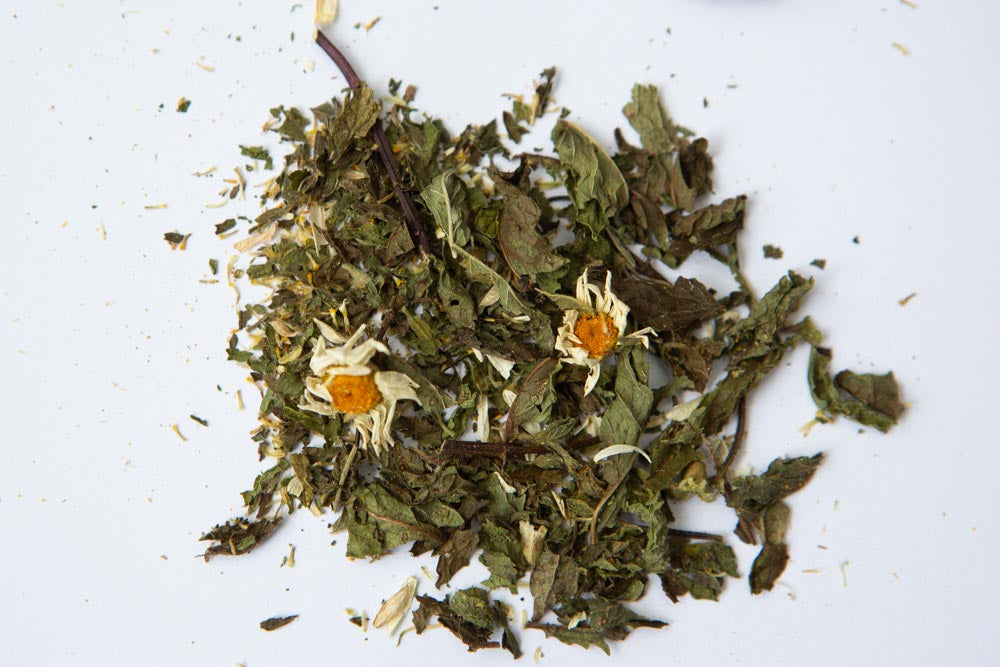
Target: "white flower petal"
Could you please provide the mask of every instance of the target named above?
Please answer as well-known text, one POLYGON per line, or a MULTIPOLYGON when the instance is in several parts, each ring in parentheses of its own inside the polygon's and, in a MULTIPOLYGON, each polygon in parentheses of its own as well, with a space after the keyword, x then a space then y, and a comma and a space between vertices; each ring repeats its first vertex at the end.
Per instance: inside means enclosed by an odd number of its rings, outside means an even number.
POLYGON ((584 396, 589 395, 596 386, 600 376, 600 364, 598 360, 588 359, 589 372, 584 387, 584 396))
POLYGON ((380 372, 376 372, 374 378, 376 386, 383 397, 383 401, 394 403, 399 400, 412 400, 421 403, 414 390, 419 386, 410 377, 400 372, 384 371, 380 372))
POLYGON ((696 410, 701 403, 701 399, 705 398, 703 395, 695 399, 671 408, 663 417, 675 421, 683 421, 689 417, 696 410))
POLYGON ((617 444, 605 448, 596 453, 593 457, 593 462, 598 462, 612 456, 630 453, 635 453, 639 454, 649 462, 651 463, 651 459, 647 453, 638 447, 630 445, 621 444, 617 444))
POLYGON ((362 376, 370 374, 373 372, 371 367, 366 365, 338 365, 326 368, 323 375, 324 379, 328 380, 339 375, 356 376, 362 376))
POLYGON ((361 439, 362 446, 366 448, 372 448, 376 454, 380 453, 380 443, 373 442, 374 422, 372 410, 371 412, 355 415, 353 419, 353 423, 361 439))
POLYGON ((482 298, 478 306, 480 310, 484 309, 498 302, 500 298, 499 287, 495 284, 493 284, 482 298))
POLYGON ((510 389, 504 389, 502 392, 502 396, 506 403, 508 407, 512 405, 517 396, 516 392, 510 389))
POLYGON ((501 487, 505 493, 510 494, 517 493, 517 488, 508 483, 498 471, 494 471, 494 475, 495 475, 501 487))
POLYGON ((345 363, 342 365, 363 365, 369 363, 371 359, 377 352, 388 353, 388 348, 382 343, 373 339, 368 339, 356 347, 351 347, 350 343, 344 346, 344 355, 345 363))
POLYGON ((589 305, 593 304, 590 298, 590 292, 588 288, 589 282, 587 276, 589 272, 586 268, 578 278, 576 285, 576 299, 589 305))
POLYGON ((314 318, 314 322, 319 329, 322 336, 331 342, 340 345, 344 345, 348 340, 344 337, 332 327, 323 322, 317 318, 314 318))
POLYGON ((481 394, 479 398, 477 409, 477 422, 480 442, 488 442, 490 437, 490 428, 488 412, 489 412, 489 401, 486 394, 481 394))
POLYGON ((505 379, 509 379, 514 365, 513 361, 487 352, 485 354, 486 358, 489 362, 505 379))
POLYGON ((320 378, 312 377, 308 377, 305 382, 307 395, 310 394, 323 399, 328 402, 332 402, 332 398, 326 385, 320 378))
POLYGON ((399 590, 384 602, 375 617, 372 624, 377 629, 387 626, 389 635, 393 634, 408 613, 412 605, 417 585, 417 577, 410 576, 399 590))
POLYGON ((543 526, 534 527, 529 521, 519 521, 519 529, 521 538, 523 555, 529 564, 534 564, 541 553, 547 532, 547 528, 543 526))
POLYGON ((303 397, 303 401, 298 406, 300 410, 308 411, 327 416, 332 416, 340 414, 330 406, 317 400, 307 393, 303 397))

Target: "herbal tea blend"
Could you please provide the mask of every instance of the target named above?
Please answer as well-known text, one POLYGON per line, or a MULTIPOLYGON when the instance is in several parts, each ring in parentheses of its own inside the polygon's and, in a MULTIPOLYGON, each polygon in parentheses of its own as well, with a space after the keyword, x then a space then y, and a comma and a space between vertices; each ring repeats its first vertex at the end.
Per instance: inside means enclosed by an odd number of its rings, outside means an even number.
MULTIPOLYGON (((787 564, 788 497, 809 482, 823 455, 775 459, 761 475, 734 475, 755 388, 796 344, 812 346, 807 379, 821 423, 842 416, 886 432, 904 411, 893 376, 831 371, 833 358, 811 320, 795 314, 814 282, 791 271, 760 297, 740 269, 738 241, 745 220, 746 195, 715 200, 708 142, 671 121, 654 86, 636 84, 623 112, 640 141, 635 146, 618 130, 613 154, 574 123, 558 118, 545 151, 518 149, 521 136, 550 109, 555 69, 545 70, 531 100, 516 99, 501 121, 466 127, 458 136, 412 107, 415 89, 392 82, 384 105, 321 34, 317 39, 345 73, 351 89, 305 114, 293 108, 273 108, 271 128, 289 148, 278 175, 261 197, 266 210, 246 225, 232 218, 216 227, 219 234, 244 226, 253 254, 245 274, 271 294, 240 309, 238 331, 229 341, 228 358, 248 366, 263 395, 254 443, 269 466, 243 494, 247 514, 206 532, 207 557, 248 553, 275 531, 284 516, 302 509, 337 516, 333 529, 346 534, 348 557, 374 559, 402 550, 436 556, 438 590, 476 558, 490 573, 480 585, 452 592, 416 593, 415 579, 387 601, 375 623, 397 628, 416 602, 411 621, 419 634, 436 618, 472 649, 501 647, 520 655, 512 614, 493 593, 527 582, 533 607, 526 626, 568 643, 608 648, 636 628, 666 625, 630 611, 654 574, 667 598, 718 599, 726 579, 746 571, 753 594, 771 589, 787 564), (722 536, 674 528, 673 508, 683 502, 710 502, 721 496, 733 512, 736 538, 762 547, 753 564, 741 566, 722 536), (657 266, 680 270, 693 253, 704 253, 727 266, 739 287, 725 295, 708 288, 692 274, 669 281, 657 266), (666 381, 651 381, 653 367, 664 368, 666 381)), ((241 146, 243 155, 270 165, 272 157, 264 148, 241 146)), ((781 250, 767 245, 767 257, 781 258, 781 250)), ((265 620, 276 628, 295 617, 265 620)))

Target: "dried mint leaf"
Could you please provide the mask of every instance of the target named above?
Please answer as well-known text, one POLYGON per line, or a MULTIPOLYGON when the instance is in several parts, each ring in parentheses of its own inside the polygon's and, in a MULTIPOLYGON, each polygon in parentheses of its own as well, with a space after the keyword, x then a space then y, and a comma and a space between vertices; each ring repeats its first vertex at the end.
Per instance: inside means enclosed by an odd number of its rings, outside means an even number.
MULTIPOLYGON (((311 110, 315 124, 291 106, 271 110, 281 141, 280 172, 261 197, 262 212, 220 221, 214 232, 229 235, 246 219, 249 234, 269 234, 231 272, 268 288, 262 301, 243 303, 225 354, 245 367, 264 394, 252 445, 266 466, 242 496, 247 514, 205 534, 208 556, 247 553, 272 534, 281 516, 303 509, 334 514, 332 530, 346 531, 348 557, 377 559, 401 550, 437 556, 437 586, 449 585, 476 556, 489 572, 487 580, 439 599, 421 595, 412 619, 421 633, 435 617, 473 650, 504 647, 515 657, 521 653, 504 604, 491 599, 491 590, 531 591, 532 626, 567 643, 608 648, 637 627, 662 627, 624 606, 643 597, 652 574, 668 598, 716 599, 741 564, 720 536, 675 528, 675 505, 696 498, 710 502, 721 493, 737 515, 737 537, 763 546, 748 572, 753 593, 771 588, 787 564, 788 496, 808 482, 822 457, 779 458, 761 475, 733 476, 731 463, 744 447, 753 392, 797 343, 814 346, 808 382, 825 418, 841 413, 887 428, 904 410, 893 375, 832 374, 820 333, 811 320, 793 317, 813 282, 790 272, 759 300, 741 270, 738 240, 747 214, 745 195, 701 205, 712 192, 712 162, 707 143, 670 119, 655 86, 636 85, 624 112, 642 143, 633 147, 616 131, 617 153, 610 153, 578 126, 559 119, 551 133, 552 149, 512 155, 496 121, 470 124, 453 137, 441 121, 414 111, 411 92, 382 105, 372 88, 362 84, 311 110), (307 383, 316 388, 313 358, 322 335, 328 350, 354 333, 386 344, 367 363, 403 386, 410 379, 417 401, 406 397, 387 414, 314 409, 304 398, 307 383), (624 328, 614 333, 609 358, 566 356, 567 332, 601 308, 577 301, 578 292, 602 293, 604 274, 611 275, 611 291, 631 309, 624 328), (666 279, 657 261, 676 268, 698 251, 729 267, 737 286, 721 295, 691 275, 666 279), (594 462, 595 452, 613 445, 640 445, 652 462, 629 449, 594 462), (358 429, 370 418, 382 447, 366 447, 358 429), (596 359, 601 376, 590 392, 585 380, 596 359), (669 368, 669 382, 650 378, 653 364, 669 368), (647 349, 632 333, 650 327, 647 349)), ((514 142, 551 106, 554 69, 544 71, 531 99, 516 98, 502 122, 514 142)), ((242 146, 242 156, 271 165, 271 153, 260 146, 242 146)))
POLYGON ((297 614, 283 617, 273 617, 260 622, 260 627, 261 629, 269 632, 285 626, 297 619, 298 615, 297 614))
POLYGON ((869 374, 860 375, 849 371, 842 371, 832 378, 830 367, 833 352, 826 348, 814 346, 810 356, 808 378, 809 385, 814 401, 819 409, 828 416, 843 415, 854 421, 886 432, 896 423, 906 408, 899 398, 898 386, 891 372, 883 375, 869 374))

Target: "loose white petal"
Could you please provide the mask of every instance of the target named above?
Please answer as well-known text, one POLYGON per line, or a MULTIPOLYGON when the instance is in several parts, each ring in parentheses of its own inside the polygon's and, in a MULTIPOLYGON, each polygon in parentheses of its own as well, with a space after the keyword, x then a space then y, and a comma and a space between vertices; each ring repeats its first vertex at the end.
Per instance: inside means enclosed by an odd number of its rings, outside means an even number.
POLYGON ((546 526, 533 526, 529 521, 519 521, 519 528, 521 537, 523 554, 529 564, 534 564, 541 553, 547 531, 546 526))
POLYGON ((488 353, 485 353, 486 358, 489 362, 505 379, 509 379, 514 365, 514 361, 488 353))
POLYGON ((676 406, 669 411, 664 416, 666 420, 683 421, 689 418, 699 405, 704 396, 699 396, 693 400, 676 406))
POLYGON ((500 485, 506 493, 511 494, 516 493, 517 489, 506 481, 498 471, 494 471, 494 474, 497 478, 500 485))
POLYGON ((578 612, 572 617, 567 625, 567 629, 571 630, 578 626, 581 622, 586 621, 588 617, 587 612, 583 611, 578 612))
POLYGON ((482 309, 486 308, 498 302, 500 298, 499 287, 494 283, 482 298, 479 304, 479 308, 482 309))
POLYGON ((283 355, 278 358, 278 362, 282 364, 290 363, 296 360, 301 356, 303 349, 301 344, 296 346, 283 355))
POLYGON ((323 337, 330 342, 340 345, 346 343, 347 339, 329 325, 314 317, 314 322, 318 327, 323 337))
POLYGON ((478 416, 477 420, 480 442, 488 442, 490 435, 490 428, 488 414, 489 406, 489 402, 488 398, 485 394, 481 394, 478 401, 477 412, 478 416))
POLYGON ((410 576, 404 583, 401 589, 384 602, 373 620, 372 625, 377 629, 386 626, 389 634, 393 634, 409 611, 413 601, 417 584, 417 577, 410 576))
MULTIPOLYGON (((599 379, 601 370, 599 360, 589 359, 589 356, 586 361, 589 368, 588 376, 585 382, 584 392, 584 396, 589 395, 596 386, 599 379)), ((576 363, 571 360, 569 361, 576 363)))
POLYGON ((629 453, 635 453, 639 454, 651 463, 651 460, 647 453, 638 447, 630 445, 621 444, 617 444, 605 448, 596 453, 593 457, 593 462, 598 462, 612 456, 629 453))
POLYGON ((264 231, 260 232, 234 244, 233 248, 240 252, 244 252, 260 243, 265 243, 272 240, 277 230, 277 225, 271 225, 264 231))
POLYGON ((302 331, 299 327, 291 325, 283 320, 274 320, 269 322, 269 324, 274 331, 280 335, 285 337, 292 338, 300 334, 302 331))
POLYGON ((508 407, 512 405, 518 394, 514 391, 509 389, 502 390, 502 396, 508 407))

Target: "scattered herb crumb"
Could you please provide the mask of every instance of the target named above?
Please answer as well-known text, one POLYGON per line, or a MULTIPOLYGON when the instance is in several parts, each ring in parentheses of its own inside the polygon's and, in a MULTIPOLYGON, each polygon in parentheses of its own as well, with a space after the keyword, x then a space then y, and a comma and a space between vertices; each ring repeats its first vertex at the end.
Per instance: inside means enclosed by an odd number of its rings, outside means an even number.
POLYGON ((273 168, 273 160, 268 150, 260 146, 246 146, 240 145, 241 154, 252 159, 263 161, 265 169, 270 170, 273 168))
POLYGON ((191 105, 191 101, 185 97, 181 97, 178 101, 176 111, 180 113, 186 113, 191 105))
POLYGON ((769 244, 763 245, 763 254, 765 258, 775 259, 779 259, 783 257, 783 251, 780 247, 769 244))
POLYGON ((214 228, 215 234, 220 235, 220 236, 228 232, 234 228, 237 224, 235 218, 229 218, 220 223, 216 224, 214 228))
POLYGON ((847 568, 849 564, 849 561, 843 561, 839 567, 842 579, 842 585, 846 588, 848 584, 847 577, 847 568))
POLYGON ((892 46, 905 56, 910 57, 911 53, 910 49, 906 46, 898 42, 892 42, 892 46))
POLYGON ((911 0, 900 0, 900 3, 905 5, 913 9, 917 9, 918 5, 914 2, 911 0))
POLYGON ((208 260, 210 270, 212 275, 218 275, 219 264, 218 259, 212 258, 208 260))
POLYGON ((190 419, 196 422, 205 427, 208 427, 209 425, 208 421, 196 415, 193 414, 189 415, 190 419))
POLYGON ((821 270, 825 270, 826 264, 827 263, 825 259, 815 259, 810 262, 810 264, 820 269, 821 270))
POLYGON ((265 620, 260 623, 260 629, 270 632, 285 626, 298 618, 298 614, 281 617, 273 617, 265 620))
POLYGON ((900 306, 905 307, 911 300, 917 296, 916 291, 899 300, 898 302, 900 306))
POLYGON ((186 442, 187 438, 182 434, 177 424, 175 423, 171 425, 171 429, 175 434, 182 442, 186 442))
POLYGON ((282 558, 281 567, 286 567, 293 568, 295 565, 295 556, 296 548, 293 544, 289 544, 289 553, 282 558))
POLYGON ((169 232, 164 234, 163 238, 170 246, 172 250, 184 251, 188 240, 192 234, 183 234, 176 232, 169 232))
POLYGON ((852 242, 854 244, 859 245, 860 243, 860 237, 856 235, 856 236, 853 237, 852 242))
POLYGON ((158 210, 167 209, 168 207, 167 203, 159 203, 161 204, 149 205, 144 206, 144 210, 158 210))

